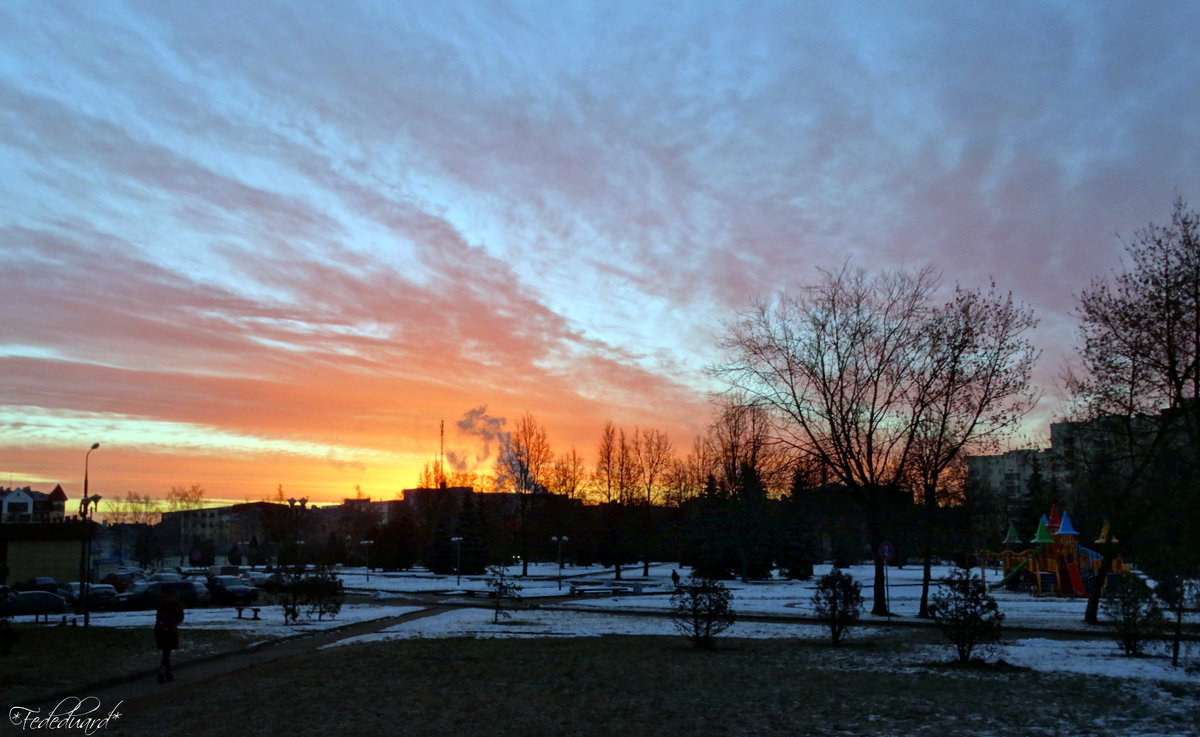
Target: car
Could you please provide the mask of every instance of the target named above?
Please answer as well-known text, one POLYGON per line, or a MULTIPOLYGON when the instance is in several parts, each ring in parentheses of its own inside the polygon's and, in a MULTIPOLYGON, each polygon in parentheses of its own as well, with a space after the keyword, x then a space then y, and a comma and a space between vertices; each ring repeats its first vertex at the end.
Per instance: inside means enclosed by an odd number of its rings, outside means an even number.
POLYGON ((147 581, 136 582, 128 591, 117 596, 115 602, 115 608, 124 610, 145 609, 156 609, 161 602, 163 597, 168 594, 174 594, 186 608, 198 604, 197 590, 191 581, 147 581))
MULTIPOLYGON (((113 609, 118 592, 113 584, 91 583, 88 587, 88 608, 92 611, 113 609)), ((78 582, 62 584, 57 593, 65 599, 68 605, 74 607, 77 611, 81 611, 78 602, 82 585, 78 582)))
POLYGON ((116 588, 118 593, 122 593, 129 589, 134 582, 146 579, 145 574, 139 570, 133 569, 124 569, 112 572, 100 578, 100 583, 109 584, 116 588))
POLYGON ((184 579, 183 575, 177 572, 162 571, 153 574, 148 577, 148 581, 163 582, 176 582, 183 581, 184 579))
POLYGON ((215 566, 209 567, 205 575, 210 578, 220 575, 225 575, 242 576, 244 572, 240 566, 233 565, 215 566))
POLYGON ((255 585, 269 592, 273 593, 286 590, 300 580, 301 576, 295 574, 282 571, 277 571, 268 575, 266 581, 260 584, 256 583, 255 585))
POLYGON ((66 600, 57 594, 39 590, 11 592, 0 604, 0 616, 37 615, 62 614, 66 612, 67 608, 66 600))
POLYGON ((195 580, 190 581, 194 588, 196 593, 196 603, 200 605, 208 604, 212 601, 211 593, 208 587, 204 582, 195 580))
POLYGON ((220 575, 209 578, 209 588, 214 602, 225 604, 250 604, 258 599, 258 590, 238 577, 230 575, 220 575))
POLYGON ((272 574, 262 571, 251 571, 243 575, 243 580, 249 583, 248 584, 257 588, 266 588, 270 583, 272 578, 272 574))
POLYGON ((21 591, 44 591, 50 593, 57 593, 59 586, 58 582, 52 577, 44 576, 34 576, 20 584, 16 588, 21 591))

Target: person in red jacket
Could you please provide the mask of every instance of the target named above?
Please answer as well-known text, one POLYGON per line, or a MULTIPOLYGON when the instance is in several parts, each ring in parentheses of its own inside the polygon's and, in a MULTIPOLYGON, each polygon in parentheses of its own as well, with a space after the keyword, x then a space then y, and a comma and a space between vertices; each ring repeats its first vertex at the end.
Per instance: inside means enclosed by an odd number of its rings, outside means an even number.
POLYGON ((177 596, 173 594, 165 594, 157 610, 154 630, 156 646, 162 651, 162 658, 157 674, 160 684, 173 680, 170 658, 171 651, 178 648, 179 644, 178 628, 184 617, 184 610, 177 596))

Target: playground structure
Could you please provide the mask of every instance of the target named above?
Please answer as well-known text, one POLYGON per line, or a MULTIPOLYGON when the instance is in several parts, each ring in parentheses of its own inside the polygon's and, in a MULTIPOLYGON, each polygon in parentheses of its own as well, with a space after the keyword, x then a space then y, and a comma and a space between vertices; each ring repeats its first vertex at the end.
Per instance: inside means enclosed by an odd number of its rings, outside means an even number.
MULTIPOLYGON (((1024 543, 1011 522, 1002 543, 1005 547, 1000 552, 986 550, 980 551, 981 573, 985 582, 988 561, 998 561, 1001 565, 1002 576, 999 581, 990 585, 989 590, 1004 586, 1014 590, 1024 590, 1035 594, 1086 597, 1088 593, 1087 585, 1099 572, 1102 555, 1096 551, 1079 545, 1079 534, 1074 528, 1066 511, 1060 511, 1054 505, 1049 514, 1041 517, 1035 536, 1027 543, 1033 547, 1018 550, 1024 543)), ((1113 560, 1112 572, 1117 573, 1129 570, 1119 555, 1113 560)), ((1108 524, 1097 542, 1102 542, 1108 534, 1108 524)))

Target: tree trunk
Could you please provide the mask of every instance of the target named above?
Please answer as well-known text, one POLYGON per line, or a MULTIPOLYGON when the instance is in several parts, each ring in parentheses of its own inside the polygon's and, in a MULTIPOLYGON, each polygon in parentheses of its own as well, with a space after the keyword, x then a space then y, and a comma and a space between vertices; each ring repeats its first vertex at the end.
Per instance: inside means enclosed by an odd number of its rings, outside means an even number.
POLYGON ((1177 668, 1179 664, 1180 645, 1183 633, 1182 628, 1182 619, 1186 589, 1185 588, 1185 583, 1182 576, 1176 576, 1176 587, 1174 604, 1175 622, 1175 626, 1172 641, 1172 666, 1177 668))
POLYGON ((1112 569, 1113 556, 1107 549, 1109 545, 1104 545, 1105 550, 1102 554, 1100 569, 1092 583, 1085 612, 1084 622, 1088 624, 1099 624, 1098 612, 1101 593, 1108 574, 1112 569))
POLYGON ((922 555, 923 561, 922 587, 918 617, 923 618, 929 618, 928 605, 928 600, 931 578, 932 548, 933 539, 934 517, 936 510, 936 499, 933 488, 926 488, 924 503, 924 535, 922 555))
POLYGON ((922 588, 918 617, 925 618, 929 618, 928 601, 931 579, 931 565, 932 557, 931 552, 927 549, 924 555, 923 565, 922 588))
POLYGON ((875 560, 874 603, 872 610, 872 614, 880 616, 890 616, 887 599, 886 576, 885 563, 877 549, 874 554, 875 560))
POLYGON ((868 529, 875 565, 875 571, 873 589, 873 600, 872 615, 885 616, 890 616, 887 599, 886 577, 885 564, 881 556, 879 548, 883 540, 879 524, 874 513, 869 513, 868 529))

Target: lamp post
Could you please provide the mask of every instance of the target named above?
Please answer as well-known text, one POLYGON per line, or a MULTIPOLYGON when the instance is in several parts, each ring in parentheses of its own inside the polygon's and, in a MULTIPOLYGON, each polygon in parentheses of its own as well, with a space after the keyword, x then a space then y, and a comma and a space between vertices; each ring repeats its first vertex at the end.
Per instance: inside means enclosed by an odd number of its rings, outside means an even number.
POLYGON ((558 550, 558 589, 562 590, 562 578, 563 564, 562 545, 569 540, 568 536, 562 535, 564 536, 552 536, 551 541, 557 544, 558 550))
POLYGON ((364 547, 366 559, 367 572, 366 577, 366 581, 369 582, 370 571, 371 571, 369 556, 371 547, 374 543, 374 540, 367 539, 360 542, 360 545, 364 547))
POLYGON ((451 542, 455 543, 456 551, 456 587, 460 585, 461 581, 461 543, 464 539, 460 536, 451 537, 451 542))
POLYGON ((89 469, 90 453, 101 446, 95 441, 85 455, 85 472, 83 490, 83 497, 80 502, 80 511, 79 515, 83 524, 83 535, 81 543, 81 593, 85 627, 89 626, 90 621, 88 601, 90 570, 90 538, 91 526, 89 516, 89 505, 93 513, 101 497, 97 494, 94 498, 89 496, 89 469))

